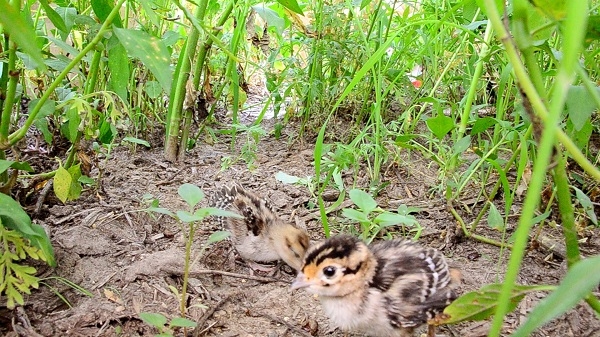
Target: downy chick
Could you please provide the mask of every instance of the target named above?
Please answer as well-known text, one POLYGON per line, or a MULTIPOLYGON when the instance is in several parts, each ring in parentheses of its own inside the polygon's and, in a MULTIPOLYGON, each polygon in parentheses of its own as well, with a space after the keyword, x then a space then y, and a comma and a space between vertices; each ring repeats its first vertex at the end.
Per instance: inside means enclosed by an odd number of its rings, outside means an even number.
POLYGON ((318 295, 325 313, 335 325, 345 332, 365 333, 369 336, 385 337, 412 336, 414 330, 442 311, 456 296, 454 289, 459 276, 449 269, 444 257, 440 252, 434 249, 422 247, 413 242, 398 239, 374 243, 368 246, 357 238, 346 235, 338 235, 313 246, 307 251, 300 271, 292 285, 292 289, 305 288, 309 292, 318 295))
POLYGON ((309 243, 309 238, 307 232, 281 220, 267 201, 252 191, 246 190, 240 185, 236 184, 230 187, 224 186, 215 194, 210 206, 232 211, 244 217, 243 219, 219 217, 222 227, 231 232, 231 238, 236 249, 243 259, 258 262, 269 262, 282 260, 296 270, 300 269, 303 257, 309 243))

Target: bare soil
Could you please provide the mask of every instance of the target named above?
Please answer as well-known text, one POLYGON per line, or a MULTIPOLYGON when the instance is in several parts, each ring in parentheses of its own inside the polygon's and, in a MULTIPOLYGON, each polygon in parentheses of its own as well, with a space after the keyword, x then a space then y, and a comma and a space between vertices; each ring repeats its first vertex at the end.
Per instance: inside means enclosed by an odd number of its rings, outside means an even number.
MULTIPOLYGON (((160 200, 160 206, 175 210, 186 208, 176 192, 182 183, 196 184, 208 194, 221 185, 238 182, 270 199, 283 218, 307 227, 314 241, 324 239, 316 208, 311 210, 311 197, 307 187, 283 184, 274 178, 278 170, 301 178, 314 175, 312 142, 299 140, 286 128, 279 141, 271 135, 261 140, 254 169, 250 171, 242 160, 221 171, 223 157, 236 158, 244 141, 241 136, 233 151, 228 138, 222 137, 216 145, 200 144, 179 164, 164 161, 160 138, 155 140, 153 149, 120 147, 113 150, 109 160, 98 158, 103 174, 99 189, 86 190, 80 199, 64 205, 50 196, 37 223, 47 227, 59 262, 56 269, 36 265, 42 278, 57 277, 66 279, 90 291, 93 296, 87 296, 54 279, 48 279, 26 299, 26 304, 19 313, 0 306, 0 335, 85 336, 152 336, 158 332, 139 319, 139 312, 161 313, 169 317, 178 317, 179 301, 173 289, 181 291, 185 241, 181 226, 169 217, 143 212, 148 205, 145 196, 149 194, 160 200), (31 328, 25 333, 14 327, 24 318, 29 318, 31 328)), ((332 327, 322 312, 317 299, 303 292, 292 292, 289 288, 293 275, 282 270, 275 280, 259 272, 253 273, 245 264, 237 262, 227 241, 203 248, 208 236, 218 228, 206 221, 196 233, 193 249, 195 255, 203 254, 192 268, 188 304, 188 318, 200 323, 198 336, 343 336, 341 332, 332 327)), ((403 204, 421 208, 416 217, 425 230, 419 241, 424 245, 441 249, 452 266, 462 269, 464 281, 460 289, 461 293, 478 289, 481 285, 501 281, 509 253, 495 246, 462 237, 443 197, 433 192, 437 184, 437 170, 430 160, 413 152, 404 154, 397 164, 385 168, 382 179, 389 184, 382 190, 377 199, 381 206, 392 210, 403 204)), ((557 242, 558 246, 533 245, 523 262, 519 284, 557 284, 566 272, 566 263, 561 258, 559 229, 547 227, 540 231, 541 237, 557 242)), ((532 336, 600 336, 600 322, 585 303, 541 328, 532 336)), ((504 329, 507 335, 526 318, 529 310, 544 297, 544 292, 527 296, 506 320, 504 329)), ((448 336, 486 336, 489 321, 464 323, 440 328, 438 333, 448 336)), ((483 205, 474 194, 455 207, 466 221, 472 221, 483 205)), ((600 254, 599 230, 586 230, 582 249, 585 256, 600 254)), ((367 187, 365 171, 357 175, 358 182, 351 173, 344 177, 347 186, 367 187)), ((503 234, 480 224, 477 233, 500 241, 503 234)), ((341 228, 342 215, 338 212, 329 215, 334 228, 341 228)), ((511 234, 519 215, 518 205, 513 211, 507 234, 511 234)), ((183 332, 177 329, 174 335, 183 336, 183 332)))

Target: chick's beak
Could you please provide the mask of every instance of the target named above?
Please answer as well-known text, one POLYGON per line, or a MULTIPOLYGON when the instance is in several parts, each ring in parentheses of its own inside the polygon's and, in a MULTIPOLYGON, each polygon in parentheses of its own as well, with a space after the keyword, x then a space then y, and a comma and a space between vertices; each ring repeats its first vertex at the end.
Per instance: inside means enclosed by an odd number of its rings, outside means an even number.
POLYGON ((303 272, 298 272, 296 279, 293 282, 291 286, 292 291, 293 290, 303 288, 305 288, 311 285, 312 284, 308 281, 307 281, 306 277, 303 272))

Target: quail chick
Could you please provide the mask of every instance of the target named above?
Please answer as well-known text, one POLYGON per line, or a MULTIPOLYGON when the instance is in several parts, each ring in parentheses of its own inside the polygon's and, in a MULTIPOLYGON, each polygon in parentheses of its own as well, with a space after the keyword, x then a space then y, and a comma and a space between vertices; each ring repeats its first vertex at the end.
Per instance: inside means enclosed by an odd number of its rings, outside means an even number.
POLYGON ((338 235, 313 246, 307 250, 301 269, 292 285, 292 289, 305 288, 309 292, 318 295, 325 313, 335 325, 345 332, 355 332, 380 337, 405 337, 412 336, 414 330, 442 311, 456 296, 454 289, 460 277, 450 270, 442 254, 434 249, 422 247, 413 242, 398 239, 374 243, 368 246, 357 238, 346 235, 338 235))
POLYGON ((211 202, 211 206, 232 211, 242 215, 243 219, 219 217, 219 221, 223 227, 231 232, 231 237, 235 247, 241 257, 247 260, 259 262, 269 262, 282 260, 296 270, 300 269, 303 257, 309 243, 309 238, 307 232, 281 220, 277 214, 273 211, 268 201, 250 191, 237 184, 230 187, 224 186, 215 195, 211 202))

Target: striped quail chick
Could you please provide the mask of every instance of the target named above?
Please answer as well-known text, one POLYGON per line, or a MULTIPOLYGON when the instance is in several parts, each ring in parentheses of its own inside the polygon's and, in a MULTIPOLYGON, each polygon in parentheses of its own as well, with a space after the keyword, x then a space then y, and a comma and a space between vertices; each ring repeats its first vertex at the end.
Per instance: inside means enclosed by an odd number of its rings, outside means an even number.
MULTIPOLYGON (((369 336, 386 337, 405 337, 412 336, 414 330, 442 311, 456 296, 454 289, 460 277, 457 270, 450 270, 442 254, 434 249, 422 247, 413 242, 398 239, 374 243, 368 246, 357 238, 346 235, 338 235, 311 247, 306 253, 301 270, 292 285, 292 289, 305 288, 309 292, 318 295, 325 313, 335 325, 345 332, 365 333, 369 336)), ((429 334, 434 332, 431 326, 429 334)))
POLYGON ((237 184, 230 187, 224 186, 215 195, 211 201, 211 206, 232 211, 243 216, 243 219, 218 217, 223 228, 231 232, 231 238, 236 249, 242 258, 252 261, 261 262, 269 262, 282 260, 296 270, 300 269, 303 257, 309 243, 309 238, 307 232, 281 220, 271 207, 267 200, 237 184))

